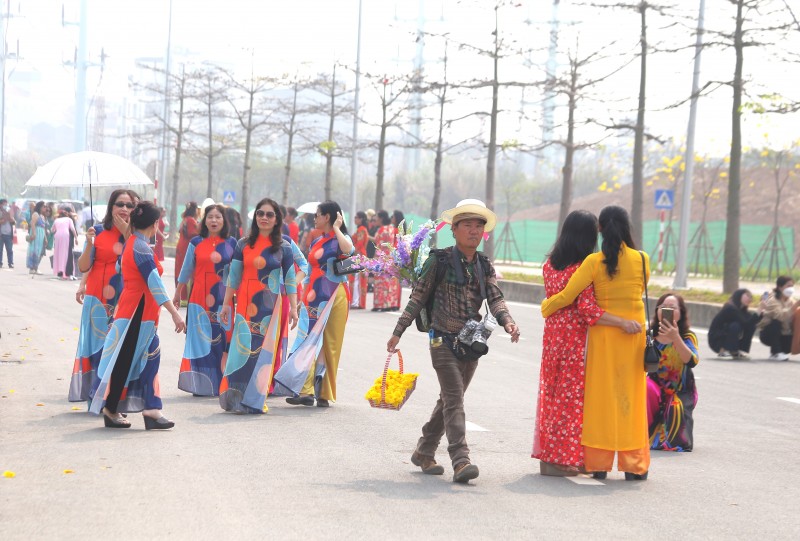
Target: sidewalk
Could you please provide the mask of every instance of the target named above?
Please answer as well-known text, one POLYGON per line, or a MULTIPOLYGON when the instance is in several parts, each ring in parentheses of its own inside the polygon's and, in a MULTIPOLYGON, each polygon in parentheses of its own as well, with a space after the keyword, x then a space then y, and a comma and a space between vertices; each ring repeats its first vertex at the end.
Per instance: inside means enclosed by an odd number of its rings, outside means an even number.
MULTIPOLYGON (((697 277, 690 275, 687 280, 688 289, 711 291, 717 293, 722 293, 722 278, 697 277)), ((495 263, 494 265, 496 270, 501 273, 518 273, 541 276, 543 271, 540 266, 508 264, 495 263)), ((763 292, 771 290, 775 287, 775 281, 763 282, 744 281, 740 280, 739 287, 749 289, 757 299, 763 292)), ((651 276, 650 283, 664 287, 671 288, 675 277, 671 274, 656 275, 654 272, 651 276)))

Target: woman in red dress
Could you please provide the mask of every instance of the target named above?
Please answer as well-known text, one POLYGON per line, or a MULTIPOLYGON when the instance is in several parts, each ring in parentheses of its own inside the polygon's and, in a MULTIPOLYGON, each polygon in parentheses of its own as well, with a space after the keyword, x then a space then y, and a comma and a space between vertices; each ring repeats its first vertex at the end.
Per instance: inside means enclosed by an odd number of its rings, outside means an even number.
MULTIPOLYGON (((192 238, 199 234, 199 227, 197 219, 199 214, 199 209, 196 202, 190 201, 186 206, 179 229, 179 238, 176 246, 174 276, 175 286, 177 287, 180 274, 189 244, 192 238)), ((188 288, 183 289, 180 300, 182 304, 186 303, 188 299, 188 288)))
MULTIPOLYGON (((366 272, 361 272, 349 275, 350 288, 352 293, 351 309, 366 309, 366 304, 368 281, 368 276, 366 272)), ((366 227, 367 223, 367 217, 365 211, 358 211, 355 216, 356 231, 352 238, 356 254, 366 257, 369 234, 366 227)))
MULTIPOLYGON (((560 310, 545 320, 536 421, 532 457, 540 460, 541 475, 565 476, 576 475, 583 466, 583 447, 581 443, 583 416, 585 349, 588 327, 595 324, 621 327, 628 332, 640 332, 641 327, 638 322, 626 320, 603 311, 596 303, 594 288, 590 286, 584 290, 573 304, 560 310)), ((573 211, 566 218, 559 236, 543 268, 546 296, 550 297, 561 291, 585 258, 596 249, 598 230, 597 218, 588 211, 573 211)))
POLYGON ((166 223, 166 208, 160 207, 161 214, 157 224, 154 253, 158 261, 164 261, 165 257, 164 250, 164 240, 167 238, 165 233, 166 223))
MULTIPOLYGON (((383 277, 376 276, 374 280, 374 292, 373 307, 372 311, 392 311, 399 310, 401 289, 399 278, 383 277)), ((384 210, 380 210, 377 214, 378 218, 382 225, 378 230, 375 236, 375 240, 376 250, 381 250, 387 252, 397 244, 397 229, 389 216, 388 212, 384 210)))
POLYGON ((172 317, 176 332, 185 332, 186 325, 167 295, 161 276, 163 269, 150 248, 149 239, 154 233, 160 210, 152 203, 145 201, 137 204, 130 216, 132 235, 125 244, 120 263, 124 286, 114 313, 114 321, 106 337, 98 370, 98 382, 90 408, 91 412, 104 415, 104 426, 111 428, 129 428, 132 423, 122 414, 142 411, 146 429, 169 429, 175 425, 163 416, 158 374, 160 363, 160 341, 157 333, 161 306, 165 307, 172 317))

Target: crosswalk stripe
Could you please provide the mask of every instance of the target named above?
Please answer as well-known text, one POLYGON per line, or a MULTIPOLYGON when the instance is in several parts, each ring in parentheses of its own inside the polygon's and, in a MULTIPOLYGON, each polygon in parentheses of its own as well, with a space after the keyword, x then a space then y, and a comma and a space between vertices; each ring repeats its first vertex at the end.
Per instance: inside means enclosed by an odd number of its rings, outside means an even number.
POLYGON ((469 421, 465 421, 466 430, 469 431, 488 432, 489 430, 469 421))
POLYGON ((575 476, 571 477, 565 477, 570 481, 576 484, 581 485, 604 486, 604 484, 600 481, 590 477, 580 476, 575 476))
POLYGON ((788 397, 777 397, 778 400, 781 400, 797 404, 800 404, 800 399, 796 398, 788 397))

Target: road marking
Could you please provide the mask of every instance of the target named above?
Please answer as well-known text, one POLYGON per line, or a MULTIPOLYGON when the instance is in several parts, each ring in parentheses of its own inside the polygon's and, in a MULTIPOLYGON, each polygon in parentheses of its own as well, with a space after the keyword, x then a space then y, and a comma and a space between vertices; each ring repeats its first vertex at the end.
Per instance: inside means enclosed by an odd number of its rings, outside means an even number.
POLYGON ((466 430, 469 431, 488 432, 489 430, 469 421, 465 421, 466 430))
POLYGON ((590 477, 580 476, 574 476, 572 477, 565 477, 570 481, 576 484, 581 485, 604 486, 604 483, 600 482, 600 481, 590 477))
POLYGON ((800 404, 800 399, 796 398, 788 397, 777 397, 778 400, 781 400, 797 404, 800 404))

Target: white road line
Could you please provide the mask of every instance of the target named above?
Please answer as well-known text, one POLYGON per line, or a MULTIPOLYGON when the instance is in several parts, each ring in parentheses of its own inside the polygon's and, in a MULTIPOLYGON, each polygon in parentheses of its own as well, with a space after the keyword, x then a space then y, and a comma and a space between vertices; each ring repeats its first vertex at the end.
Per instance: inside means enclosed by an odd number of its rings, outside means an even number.
POLYGON ((600 482, 600 481, 590 477, 580 476, 575 476, 573 477, 565 477, 570 481, 576 484, 583 485, 604 486, 604 483, 600 482))
POLYGON ((800 404, 800 399, 796 398, 788 397, 777 397, 778 400, 781 400, 797 404, 800 404))
POLYGON ((465 422, 466 429, 467 431, 488 432, 489 430, 469 421, 465 422))

